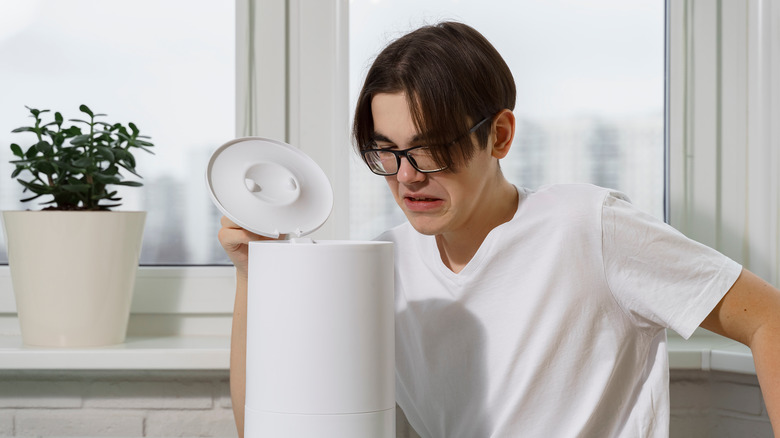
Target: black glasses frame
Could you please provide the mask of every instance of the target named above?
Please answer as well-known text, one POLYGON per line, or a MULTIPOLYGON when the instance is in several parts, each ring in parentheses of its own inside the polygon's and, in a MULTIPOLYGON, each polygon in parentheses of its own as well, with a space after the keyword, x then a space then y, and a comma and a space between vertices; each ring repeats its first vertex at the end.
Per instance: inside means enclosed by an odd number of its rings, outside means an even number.
MULTIPOLYGON (((423 170, 418 167, 416 162, 413 157, 408 155, 412 151, 423 148, 430 148, 425 145, 421 145, 402 150, 389 150, 373 148, 364 149, 360 151, 364 162, 367 164, 372 173, 382 176, 389 176, 396 175, 400 169, 402 157, 406 158, 415 170, 421 173, 433 173, 442 171, 448 168, 446 166, 433 170, 423 170), (391 153, 396 157, 396 171, 391 173, 375 171, 368 162, 366 155, 375 152, 380 152, 391 153)), ((451 144, 456 142, 461 138, 474 133, 479 127, 492 118, 492 115, 484 118, 476 124, 465 134, 452 142, 451 144)))

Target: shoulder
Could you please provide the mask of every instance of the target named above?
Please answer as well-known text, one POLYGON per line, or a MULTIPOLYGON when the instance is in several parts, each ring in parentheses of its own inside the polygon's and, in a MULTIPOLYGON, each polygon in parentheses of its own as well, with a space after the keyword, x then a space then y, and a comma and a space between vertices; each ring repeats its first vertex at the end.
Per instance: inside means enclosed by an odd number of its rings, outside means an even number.
POLYGON ((535 190, 527 190, 526 195, 521 205, 521 209, 536 216, 545 217, 552 219, 556 218, 570 221, 575 218, 600 220, 602 209, 605 204, 614 200, 629 203, 628 197, 620 192, 590 184, 581 184, 558 184, 543 186, 535 190))
POLYGON ((628 201, 628 197, 624 194, 615 190, 585 183, 572 183, 568 184, 554 184, 542 186, 535 190, 529 192, 529 198, 575 201, 581 201, 590 202, 594 201, 601 202, 607 197, 614 197, 628 201))

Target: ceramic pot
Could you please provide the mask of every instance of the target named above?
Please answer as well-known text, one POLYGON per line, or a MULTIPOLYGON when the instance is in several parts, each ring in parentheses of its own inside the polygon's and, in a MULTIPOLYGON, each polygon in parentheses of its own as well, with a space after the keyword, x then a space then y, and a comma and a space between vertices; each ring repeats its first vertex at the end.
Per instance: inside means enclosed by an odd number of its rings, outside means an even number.
POLYGON ((120 344, 125 340, 146 212, 90 211, 5 211, 2 216, 8 249, 9 264, 23 342, 27 345, 57 347, 84 347, 120 344))

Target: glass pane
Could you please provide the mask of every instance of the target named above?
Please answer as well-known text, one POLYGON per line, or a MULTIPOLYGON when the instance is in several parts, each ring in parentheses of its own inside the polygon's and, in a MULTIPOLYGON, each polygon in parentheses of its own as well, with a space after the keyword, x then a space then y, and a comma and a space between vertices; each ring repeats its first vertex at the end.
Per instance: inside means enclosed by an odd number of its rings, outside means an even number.
MULTIPOLYGON (((133 121, 155 144, 155 155, 136 152, 137 170, 143 177, 144 188, 120 190, 124 205, 119 210, 144 210, 148 212, 141 263, 170 265, 228 263, 216 239, 219 213, 212 205, 205 188, 205 167, 211 151, 235 136, 235 2, 214 0, 129 0, 97 1, 75 0, 3 0, 0 6, 0 147, 0 209, 40 209, 39 200, 20 204, 22 186, 8 178, 12 171, 9 143, 30 144, 33 135, 11 134, 11 129, 29 124, 26 106, 61 112, 66 119, 79 117, 78 106, 83 103, 96 112, 109 114, 105 121, 127 123, 133 121)), ((7 263, 4 243, 0 241, 0 263, 7 263)))
MULTIPOLYGON (((421 25, 447 20, 461 21, 474 27, 486 36, 503 56, 514 74, 518 93, 516 108, 517 130, 510 155, 502 161, 502 169, 511 183, 532 188, 551 183, 588 182, 620 190, 626 193, 638 207, 663 219, 664 183, 664 0, 596 0, 584 2, 579 0, 492 0, 488 2, 473 0, 350 0, 350 84, 352 109, 367 69, 373 58, 389 41, 421 25)), ((371 174, 358 157, 353 157, 351 171, 351 238, 368 239, 404 220, 382 178, 371 174)))

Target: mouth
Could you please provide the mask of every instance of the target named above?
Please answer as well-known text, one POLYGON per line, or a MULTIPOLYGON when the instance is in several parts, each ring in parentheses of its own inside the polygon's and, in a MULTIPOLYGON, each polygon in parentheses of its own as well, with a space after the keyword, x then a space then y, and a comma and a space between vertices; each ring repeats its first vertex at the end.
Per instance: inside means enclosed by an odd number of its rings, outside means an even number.
POLYGON ((405 205, 408 210, 416 212, 423 212, 432 210, 438 208, 443 203, 442 199, 425 195, 407 195, 403 197, 403 199, 405 205))
POLYGON ((413 202, 431 202, 439 200, 438 198, 434 198, 421 196, 407 196, 404 198, 413 202))

